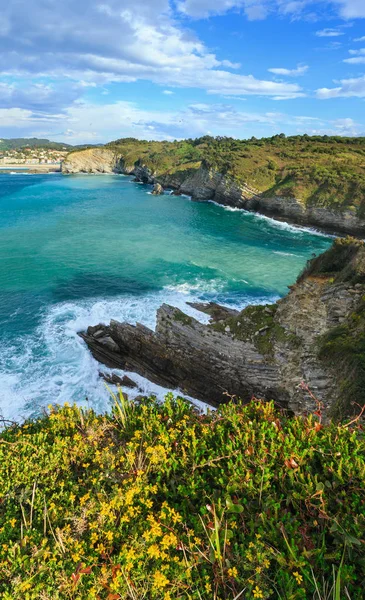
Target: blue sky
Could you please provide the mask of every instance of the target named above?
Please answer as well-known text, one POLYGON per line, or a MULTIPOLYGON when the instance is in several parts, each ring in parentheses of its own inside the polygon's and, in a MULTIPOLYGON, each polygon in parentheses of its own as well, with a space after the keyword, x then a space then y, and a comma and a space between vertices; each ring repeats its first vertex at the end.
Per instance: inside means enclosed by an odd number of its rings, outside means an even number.
POLYGON ((142 3, 135 0, 33 0, 31 6, 23 0, 13 0, 3 7, 0 16, 1 75, 0 80, 0 137, 38 136, 71 143, 99 143, 126 136, 148 139, 172 139, 205 135, 229 135, 241 138, 267 136, 280 132, 291 134, 314 134, 365 135, 365 0, 146 0, 142 3))

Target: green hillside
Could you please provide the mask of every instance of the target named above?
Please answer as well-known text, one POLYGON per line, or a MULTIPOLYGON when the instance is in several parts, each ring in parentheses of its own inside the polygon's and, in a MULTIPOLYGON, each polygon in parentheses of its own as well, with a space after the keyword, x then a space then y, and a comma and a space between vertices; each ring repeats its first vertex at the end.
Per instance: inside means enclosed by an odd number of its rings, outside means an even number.
POLYGON ((361 215, 365 208, 365 138, 361 137, 355 138, 305 135, 286 137, 282 134, 270 138, 239 140, 225 137, 215 138, 207 136, 193 140, 166 142, 142 141, 131 138, 117 140, 106 145, 122 156, 129 165, 139 161, 155 170, 160 174, 172 174, 190 168, 196 168, 202 163, 251 186, 268 196, 295 197, 309 204, 342 208, 353 206, 361 215))
POLYGON ((74 146, 67 143, 61 142, 55 142, 45 138, 0 138, 0 152, 6 150, 20 150, 24 148, 41 148, 46 149, 61 150, 66 149, 70 151, 73 149, 77 149, 79 150, 90 146, 86 145, 80 145, 74 146))

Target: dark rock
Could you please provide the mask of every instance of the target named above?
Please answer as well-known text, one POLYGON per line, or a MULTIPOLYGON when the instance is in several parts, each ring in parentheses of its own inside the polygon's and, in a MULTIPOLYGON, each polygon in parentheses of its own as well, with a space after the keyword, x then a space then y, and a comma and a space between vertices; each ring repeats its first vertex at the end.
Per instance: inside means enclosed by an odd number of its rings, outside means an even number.
MULTIPOLYGON (((331 260, 338 252, 338 244, 314 262, 306 274, 302 274, 287 296, 268 311, 262 307, 248 307, 237 314, 205 325, 171 306, 163 305, 158 311, 155 333, 141 324, 133 325, 112 321, 108 327, 100 326, 91 329, 93 334, 102 328, 105 335, 100 337, 86 333, 80 334, 89 346, 95 358, 106 365, 138 373, 158 384, 171 389, 178 388, 186 394, 215 405, 226 402, 233 395, 247 402, 253 396, 277 401, 296 413, 316 410, 316 401, 301 382, 305 382, 324 406, 337 407, 347 389, 340 385, 341 372, 318 356, 321 342, 341 320, 348 327, 353 323, 351 315, 360 310, 363 294, 353 294, 353 280, 360 275, 365 264, 365 245, 357 244, 351 254, 351 263, 331 260), (329 277, 327 262, 335 267, 334 277, 329 277), (324 260, 326 276, 319 277, 324 260)), ((356 289, 365 293, 365 282, 356 289)), ((211 306, 203 303, 203 309, 210 310, 211 306)))
POLYGON ((143 375, 153 382, 168 388, 180 388, 182 392, 215 405, 226 402, 228 398, 227 394, 238 396, 248 401, 255 391, 260 397, 279 399, 285 396, 280 389, 278 368, 257 351, 253 343, 236 340, 225 334, 208 328, 194 319, 185 315, 178 309, 164 304, 158 311, 156 333, 139 324, 133 326, 126 323, 111 322, 108 329, 110 337, 117 341, 118 352, 106 352, 99 340, 81 333, 83 339, 87 342, 94 356, 100 361, 143 375), (210 336, 205 335, 209 330, 210 336))
POLYGON ((107 383, 120 386, 132 388, 138 388, 138 385, 131 379, 126 375, 122 376, 124 377, 119 377, 119 376, 113 373, 107 373, 99 372, 99 376, 104 379, 107 383))
POLYGON ((187 302, 188 305, 197 310, 204 313, 208 314, 211 318, 211 322, 219 322, 231 317, 237 316, 239 313, 239 311, 229 308, 225 307, 213 302, 205 303, 191 302, 187 302))

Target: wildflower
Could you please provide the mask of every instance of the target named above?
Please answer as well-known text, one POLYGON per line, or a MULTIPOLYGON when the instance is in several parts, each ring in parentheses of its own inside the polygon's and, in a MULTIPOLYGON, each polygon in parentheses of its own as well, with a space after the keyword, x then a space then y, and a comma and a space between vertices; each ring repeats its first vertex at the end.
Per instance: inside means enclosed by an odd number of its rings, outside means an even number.
POLYGON ((229 577, 231 577, 236 578, 238 574, 238 572, 236 568, 237 567, 233 567, 228 569, 228 573, 229 577))
POLYGON ((212 590, 211 584, 208 581, 205 585, 205 589, 207 593, 211 592, 212 590))
POLYGON ((89 499, 90 495, 91 494, 87 493, 85 495, 80 498, 80 504, 81 506, 89 499))
POLYGON ((293 573, 293 575, 295 578, 298 585, 300 585, 302 583, 303 579, 302 575, 297 571, 293 573))
POLYGON ((160 571, 156 571, 153 576, 154 586, 157 589, 162 589, 168 585, 170 583, 166 576, 162 573, 160 571))
POLYGON ((158 544, 152 544, 148 549, 147 554, 152 558, 159 558, 161 553, 157 545, 158 544))
POLYGON ((262 590, 257 586, 256 586, 253 591, 253 594, 254 598, 258 598, 259 599, 264 598, 264 596, 262 590))
POLYGON ((13 518, 9 520, 9 522, 12 528, 13 527, 14 527, 16 523, 16 519, 14 518, 13 518))
POLYGON ((164 549, 166 549, 170 547, 176 547, 177 543, 177 538, 175 534, 171 533, 164 535, 161 541, 161 544, 164 549))
POLYGON ((96 552, 97 550, 98 554, 103 554, 105 551, 105 546, 101 543, 100 542, 96 548, 96 552))

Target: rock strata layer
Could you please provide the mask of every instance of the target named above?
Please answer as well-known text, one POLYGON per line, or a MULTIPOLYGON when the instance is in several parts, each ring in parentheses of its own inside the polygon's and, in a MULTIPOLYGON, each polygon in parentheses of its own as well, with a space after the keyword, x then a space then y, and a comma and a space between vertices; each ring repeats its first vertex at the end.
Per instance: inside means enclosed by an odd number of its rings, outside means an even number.
MULTIPOLYGON (((109 366, 136 372, 156 383, 171 388, 180 388, 182 392, 214 405, 222 403, 233 395, 247 401, 253 396, 274 400, 296 413, 303 413, 317 408, 317 401, 322 403, 327 411, 334 413, 337 405, 347 399, 343 382, 358 377, 351 361, 346 363, 348 355, 341 355, 341 370, 333 363, 320 359, 321 346, 332 336, 344 336, 345 349, 351 346, 346 327, 354 321, 362 319, 365 288, 365 248, 361 242, 338 240, 330 250, 312 261, 287 296, 274 305, 248 307, 238 313, 214 304, 193 304, 194 307, 211 315, 211 322, 205 325, 174 307, 164 305, 158 310, 156 332, 140 324, 134 325, 112 321, 109 326, 99 325, 80 334, 97 360, 109 366)), ((359 362, 360 373, 364 365, 359 362)))
POLYGON ((161 193, 164 188, 169 188, 180 194, 190 195, 194 201, 205 201, 212 200, 220 204, 259 213, 277 219, 305 226, 314 226, 333 233, 343 233, 363 237, 365 233, 365 219, 350 209, 336 210, 322 206, 318 206, 304 203, 300 198, 272 196, 268 197, 250 185, 238 181, 228 176, 202 165, 198 168, 178 171, 172 174, 165 174, 157 172, 139 160, 131 165, 126 164, 122 156, 107 148, 93 148, 70 153, 62 164, 62 172, 66 174, 83 172, 88 173, 121 173, 134 175, 136 181, 155 185, 154 193, 161 193))

